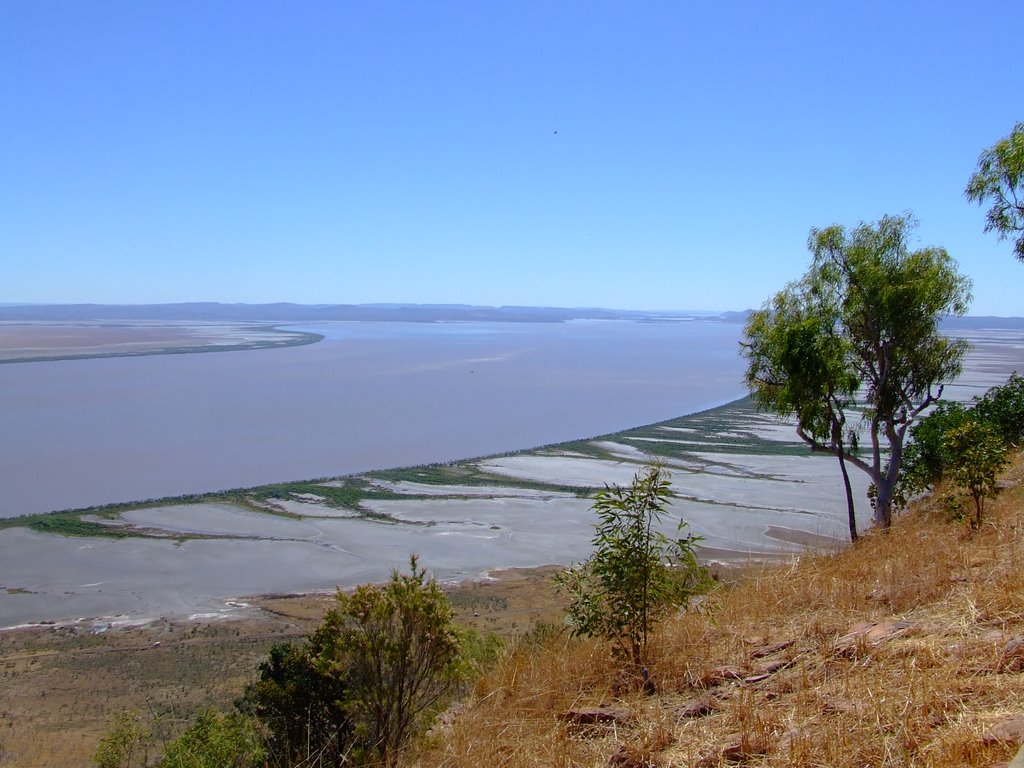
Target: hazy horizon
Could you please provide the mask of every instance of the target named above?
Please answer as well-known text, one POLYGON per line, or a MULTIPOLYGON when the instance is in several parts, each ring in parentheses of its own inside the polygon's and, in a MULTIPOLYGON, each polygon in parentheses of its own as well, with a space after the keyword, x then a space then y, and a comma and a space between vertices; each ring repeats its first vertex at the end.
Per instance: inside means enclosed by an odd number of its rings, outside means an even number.
POLYGON ((1024 115, 996 72, 1015 72, 1024 5, 1006 0, 977 4, 859 6, 673 3, 659 0, 642 6, 582 3, 376 5, 313 3, 298 6, 105 3, 98 7, 60 0, 7 6, 0 32, 0 97, 6 109, 0 132, 0 253, 4 253, 0 302, 150 304, 192 300, 261 303, 283 298, 301 304, 460 303, 468 297, 484 306, 630 307, 643 311, 756 307, 806 271, 808 231, 837 223, 849 227, 910 211, 920 224, 909 245, 944 247, 974 283, 973 314, 1005 317, 1020 313, 1024 268, 1013 259, 1012 245, 984 232, 985 211, 962 193, 982 151, 1006 135, 1024 115))

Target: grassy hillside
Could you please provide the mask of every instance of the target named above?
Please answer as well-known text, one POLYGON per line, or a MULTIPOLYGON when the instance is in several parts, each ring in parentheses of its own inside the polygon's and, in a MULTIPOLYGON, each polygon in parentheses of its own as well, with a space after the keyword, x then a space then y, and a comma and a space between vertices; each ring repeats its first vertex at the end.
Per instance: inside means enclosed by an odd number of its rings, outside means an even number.
POLYGON ((475 694, 422 745, 411 764, 424 768, 608 765, 631 766, 714 766, 740 763, 755 766, 989 766, 1013 757, 1020 739, 997 739, 991 729, 1008 717, 1024 715, 1024 455, 1017 455, 981 530, 972 535, 930 499, 899 519, 891 533, 870 532, 858 546, 829 556, 807 556, 791 564, 750 568, 734 585, 721 587, 697 610, 671 619, 659 634, 652 671, 659 691, 647 697, 621 676, 605 645, 542 632, 524 642, 476 686, 475 694))
MULTIPOLYGON (((406 764, 418 768, 479 768, 483 766, 838 766, 991 766, 1012 757, 1019 741, 988 739, 993 726, 1024 711, 1024 454, 1017 454, 982 529, 973 535, 930 498, 899 519, 890 534, 871 532, 854 548, 776 565, 752 565, 727 579, 695 609, 671 619, 657 635, 652 671, 658 692, 646 697, 620 670, 602 643, 570 640, 558 624, 562 603, 552 588, 552 571, 513 571, 497 582, 463 584, 449 592, 460 621, 517 640, 510 651, 409 755, 406 764), (577 722, 589 712, 596 725, 577 722)), ((299 637, 317 624, 330 597, 264 597, 262 618, 228 622, 163 621, 147 626, 90 634, 67 627, 0 632, 0 766, 86 766, 98 740, 123 708, 154 717, 168 737, 180 731, 203 706, 228 710, 274 641, 299 637)))

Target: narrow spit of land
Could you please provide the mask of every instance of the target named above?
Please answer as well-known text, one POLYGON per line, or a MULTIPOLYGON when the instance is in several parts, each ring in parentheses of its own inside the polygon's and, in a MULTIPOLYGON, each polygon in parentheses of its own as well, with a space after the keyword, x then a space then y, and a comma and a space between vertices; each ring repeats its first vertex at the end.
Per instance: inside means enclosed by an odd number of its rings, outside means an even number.
POLYGON ((45 621, 74 621, 82 626, 119 620, 200 614, 238 615, 238 596, 269 592, 308 592, 383 580, 414 551, 442 580, 470 579, 496 567, 528 567, 576 562, 588 557, 593 523, 592 496, 607 483, 628 484, 642 465, 659 460, 672 472, 674 493, 663 530, 672 535, 681 520, 702 539, 700 552, 706 561, 794 555, 810 547, 835 549, 845 540, 846 524, 832 460, 808 454, 788 425, 758 412, 746 399, 716 409, 631 430, 514 453, 462 461, 127 504, 121 504, 0 520, 0 541, 10 554, 0 569, 0 627, 45 621))
POLYGON ((283 328, 265 323, 136 322, 122 323, 107 321, 50 323, 46 322, 21 323, 0 321, 0 364, 61 361, 97 358, 200 353, 267 349, 306 345, 321 341, 324 337, 320 334, 283 328))

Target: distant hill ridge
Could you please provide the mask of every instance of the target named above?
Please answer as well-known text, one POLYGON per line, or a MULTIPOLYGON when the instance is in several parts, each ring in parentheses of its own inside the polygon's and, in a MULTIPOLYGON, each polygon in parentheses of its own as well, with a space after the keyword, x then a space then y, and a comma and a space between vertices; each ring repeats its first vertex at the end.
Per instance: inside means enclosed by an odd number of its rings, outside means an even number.
MULTIPOLYGON (((9 322, 28 321, 74 322, 79 321, 187 321, 268 322, 375 321, 428 322, 482 321, 499 322, 535 322, 558 323, 573 320, 630 320, 652 322, 667 322, 709 320, 745 323, 752 310, 715 312, 678 310, 655 311, 621 310, 588 307, 576 308, 513 306, 487 306, 463 304, 414 304, 392 303, 350 304, 299 304, 286 302, 262 304, 203 302, 114 305, 103 304, 0 304, 0 320, 9 322)), ((943 329, 1024 328, 1024 317, 967 316, 945 318, 942 323, 943 329)))
POLYGON ((244 322, 303 322, 357 320, 421 322, 468 321, 523 322, 562 322, 581 319, 606 320, 624 319, 653 321, 710 319, 743 322, 748 312, 711 312, 609 310, 600 308, 574 308, 503 306, 499 307, 453 304, 415 304, 309 305, 289 303, 254 304, 231 304, 211 302, 133 305, 77 304, 48 305, 42 304, 0 306, 0 321, 221 321, 244 322))

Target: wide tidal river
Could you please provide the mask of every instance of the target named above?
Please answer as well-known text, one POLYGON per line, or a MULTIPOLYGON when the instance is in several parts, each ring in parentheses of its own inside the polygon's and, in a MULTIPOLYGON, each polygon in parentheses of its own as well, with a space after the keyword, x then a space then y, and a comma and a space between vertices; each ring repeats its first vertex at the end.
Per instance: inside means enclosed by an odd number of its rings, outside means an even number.
POLYGON ((301 329, 324 334, 324 341, 309 346, 232 352, 36 362, 0 366, 0 488, 0 517, 325 476, 483 455, 606 433, 685 414, 735 399, 744 393, 738 345, 742 324, 702 320, 669 322, 577 321, 562 323, 338 323, 301 329))

